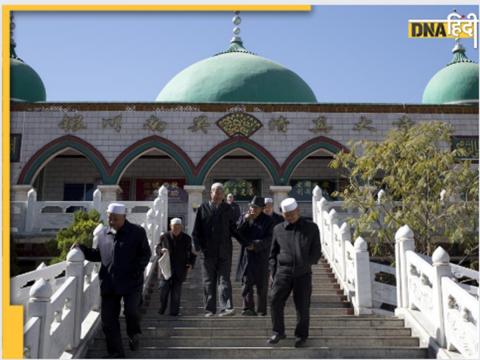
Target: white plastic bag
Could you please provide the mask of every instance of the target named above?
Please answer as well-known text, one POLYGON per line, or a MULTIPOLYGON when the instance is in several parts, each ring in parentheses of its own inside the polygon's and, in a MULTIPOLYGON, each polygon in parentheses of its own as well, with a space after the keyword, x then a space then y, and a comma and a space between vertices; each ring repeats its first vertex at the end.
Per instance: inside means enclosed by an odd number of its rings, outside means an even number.
POLYGON ((158 274, 159 279, 160 279, 162 274, 165 280, 168 280, 171 276, 171 268, 170 257, 168 249, 166 249, 166 250, 162 255, 158 261, 158 265, 159 269, 158 274))

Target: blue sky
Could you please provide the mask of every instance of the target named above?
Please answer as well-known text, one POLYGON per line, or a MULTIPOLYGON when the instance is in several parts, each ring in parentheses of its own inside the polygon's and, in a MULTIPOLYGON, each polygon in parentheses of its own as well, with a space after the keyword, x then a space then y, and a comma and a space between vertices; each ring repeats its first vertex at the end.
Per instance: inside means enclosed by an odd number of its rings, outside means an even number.
MULTIPOLYGON (((15 36, 18 56, 35 69, 43 80, 47 90, 47 100, 51 102, 125 102, 153 102, 162 88, 173 76, 186 67, 227 48, 232 35, 232 12, 135 12, 127 13, 59 12, 51 13, 17 12, 15 36)), ((454 41, 449 39, 408 39, 407 34, 408 19, 443 19, 455 8, 461 14, 478 13, 478 6, 366 6, 314 6, 311 12, 298 13, 258 12, 242 12, 241 36, 247 49, 283 65, 299 74, 312 88, 319 102, 400 103, 421 103, 423 90, 430 78, 451 60, 454 41)), ((478 49, 473 49, 473 39, 462 41, 471 59, 478 62, 478 49)))

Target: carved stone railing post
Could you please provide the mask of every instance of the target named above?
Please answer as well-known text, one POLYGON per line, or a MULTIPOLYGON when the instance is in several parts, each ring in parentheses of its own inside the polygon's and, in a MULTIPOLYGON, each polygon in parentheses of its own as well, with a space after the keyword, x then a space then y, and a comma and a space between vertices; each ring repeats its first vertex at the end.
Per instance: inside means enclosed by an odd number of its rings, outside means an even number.
POLYGON ((436 330, 437 335, 436 340, 441 347, 446 347, 445 325, 443 309, 442 290, 442 276, 451 277, 450 258, 447 252, 442 247, 438 247, 432 255, 432 261, 434 269, 433 288, 434 299, 432 299, 434 304, 434 310, 436 314, 436 319, 432 319, 435 323, 437 331, 436 330))
POLYGON ((338 215, 335 209, 331 209, 329 213, 328 214, 328 227, 329 225, 328 237, 327 242, 328 240, 328 245, 330 250, 329 257, 333 264, 332 265, 335 263, 335 252, 334 250, 335 240, 334 225, 337 223, 338 215))
POLYGON ((84 276, 85 273, 84 268, 84 262, 85 258, 83 252, 77 248, 72 248, 67 255, 66 275, 68 279, 68 277, 72 276, 76 278, 75 285, 76 288, 75 293, 76 297, 75 302, 74 315, 74 323, 73 340, 72 347, 76 348, 80 344, 81 334, 82 318, 83 298, 84 276))
POLYGON ((367 242, 362 237, 358 237, 354 244, 355 289, 355 302, 354 306, 356 314, 372 314, 372 308, 373 304, 372 299, 372 286, 370 272, 370 262, 367 242))
POLYGON ((321 200, 322 198, 322 193, 321 189, 317 184, 313 190, 312 203, 312 210, 313 222, 317 223, 318 225, 317 219, 318 215, 318 211, 317 202, 321 200))
POLYGON ((39 348, 38 352, 39 358, 49 358, 48 353, 50 337, 50 321, 51 315, 49 306, 51 297, 53 293, 52 288, 49 282, 42 278, 35 282, 30 290, 27 311, 27 318, 38 317, 40 318, 40 331, 39 348))
POLYGON ((347 278, 346 277, 346 258, 345 243, 348 242, 350 243, 351 239, 350 229, 347 223, 345 221, 340 228, 340 237, 341 255, 341 259, 339 259, 339 261, 341 268, 341 275, 343 283, 346 283, 347 278))
POLYGON ((28 191, 27 196, 27 207, 26 212, 25 229, 26 233, 33 232, 36 221, 37 203, 37 194, 36 190, 33 188, 28 191))
POLYGON ((396 269, 397 291, 397 308, 408 308, 409 305, 408 300, 408 270, 406 267, 406 252, 410 250, 415 251, 414 239, 414 235, 411 229, 407 225, 403 225, 396 233, 395 238, 395 253, 396 269))

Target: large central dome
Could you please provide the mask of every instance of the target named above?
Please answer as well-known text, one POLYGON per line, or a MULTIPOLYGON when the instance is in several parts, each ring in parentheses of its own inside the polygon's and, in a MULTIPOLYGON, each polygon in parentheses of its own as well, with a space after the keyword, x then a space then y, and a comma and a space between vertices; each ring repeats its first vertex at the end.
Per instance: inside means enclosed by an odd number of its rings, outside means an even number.
POLYGON ((206 59, 193 64, 182 71, 169 81, 157 97, 156 101, 163 102, 210 103, 214 102, 269 103, 317 103, 316 97, 306 82, 294 72, 265 58, 256 55, 248 51, 243 47, 242 42, 237 40, 233 42, 228 50, 206 59))

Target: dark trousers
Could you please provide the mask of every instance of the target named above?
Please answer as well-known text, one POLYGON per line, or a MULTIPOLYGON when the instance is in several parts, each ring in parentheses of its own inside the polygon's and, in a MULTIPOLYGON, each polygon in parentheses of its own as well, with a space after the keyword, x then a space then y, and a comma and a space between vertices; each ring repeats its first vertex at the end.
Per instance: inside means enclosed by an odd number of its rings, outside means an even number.
POLYGON ((273 332, 277 334, 285 334, 284 315, 284 311, 285 303, 293 289, 293 297, 296 310, 297 322, 295 332, 295 337, 307 338, 309 334, 310 304, 312 289, 312 278, 311 274, 306 274, 299 277, 294 277, 288 274, 277 273, 274 279, 272 289, 271 312, 273 328, 273 332))
POLYGON ((180 303, 182 282, 174 276, 167 280, 161 279, 159 284, 160 294, 160 308, 159 313, 164 314, 168 304, 169 296, 170 294, 170 314, 175 316, 179 314, 180 303))
POLYGON ((247 267, 243 280, 242 293, 244 310, 255 310, 254 291, 253 287, 255 285, 257 293, 257 313, 263 314, 267 314, 267 306, 268 284, 268 271, 264 274, 256 274, 254 270, 249 267, 247 267))
POLYGON ((218 292, 220 296, 220 310, 233 309, 232 294, 232 290, 230 276, 232 259, 231 256, 228 258, 208 257, 204 257, 202 263, 202 273, 204 285, 204 296, 205 310, 216 314, 217 285, 218 287, 218 292))
POLYGON ((105 335, 108 354, 114 354, 125 355, 121 339, 119 316, 121 309, 121 299, 123 298, 127 334, 130 338, 137 334, 141 333, 140 322, 140 308, 142 301, 142 293, 141 290, 125 295, 109 294, 105 294, 101 296, 101 315, 102 327, 105 335))

